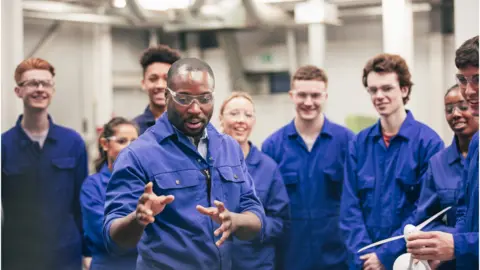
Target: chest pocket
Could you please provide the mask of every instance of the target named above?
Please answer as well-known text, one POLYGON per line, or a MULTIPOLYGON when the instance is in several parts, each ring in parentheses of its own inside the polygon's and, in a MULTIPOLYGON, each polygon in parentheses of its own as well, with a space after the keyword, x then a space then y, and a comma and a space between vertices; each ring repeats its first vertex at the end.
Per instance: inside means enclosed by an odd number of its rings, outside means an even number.
MULTIPOLYGON (((421 185, 420 181, 419 181, 414 169, 405 169, 405 171, 401 172, 399 176, 396 178, 399 185, 401 189, 405 195, 405 198, 408 204, 413 206, 418 199, 420 193, 421 185)), ((402 195, 400 193, 397 197, 397 201, 402 201, 401 199, 402 195)))
POLYGON ((457 193, 456 189, 441 189, 443 190, 438 190, 438 194, 441 206, 442 206, 442 209, 447 207, 456 205, 457 193))
POLYGON ((2 198, 7 201, 10 198, 17 200, 21 197, 29 198, 35 194, 37 184, 35 180, 34 173, 34 167, 28 164, 15 163, 5 162, 5 164, 2 168, 2 198))
MULTIPOLYGON (((217 170, 220 176, 221 180, 221 189, 224 193, 220 195, 223 197, 223 201, 229 210, 234 209, 237 211, 241 211, 240 206, 240 199, 243 193, 248 191, 244 190, 247 186, 245 183, 245 176, 243 173, 241 166, 234 166, 232 167, 226 166, 222 167, 218 167, 217 170)), ((212 191, 216 192, 212 186, 212 191)), ((254 185, 250 188, 254 189, 254 185)), ((216 195, 219 196, 218 192, 216 195)))
POLYGON ((362 176, 358 175, 357 189, 358 197, 360 201, 360 204, 365 213, 369 214, 371 211, 373 207, 374 203, 374 194, 375 178, 372 176, 362 176))
POLYGON ((73 157, 65 157, 63 158, 56 158, 52 159, 53 170, 55 175, 53 178, 56 179, 55 191, 62 192, 62 196, 67 196, 73 194, 74 190, 75 178, 75 174, 74 169, 76 165, 76 159, 73 157))
POLYGON ((340 201, 342 191, 343 177, 343 171, 341 167, 330 167, 332 168, 327 168, 323 170, 325 177, 325 183, 326 187, 327 197, 336 201, 340 201))
POLYGON ((170 172, 158 174, 153 177, 157 187, 156 189, 154 185, 154 192, 158 195, 172 195, 176 198, 172 203, 179 202, 184 203, 190 201, 192 201, 191 198, 195 198, 195 201, 199 201, 202 195, 207 195, 200 192, 200 186, 201 180, 199 177, 199 171, 195 170, 187 170, 183 171, 170 172), (181 200, 184 198, 186 200, 181 200))
POLYGON ((10 177, 14 177, 22 175, 25 175, 32 172, 33 167, 27 164, 8 164, 8 163, 3 166, 2 168, 2 172, 5 176, 10 177))
POLYGON ((72 157, 67 157, 65 158, 56 158, 52 160, 52 163, 54 167, 60 170, 66 170, 75 168, 76 163, 76 159, 72 157))
MULTIPOLYGON (((290 201, 290 203, 292 210, 301 208, 300 193, 299 177, 297 172, 287 172, 282 174, 285 185, 290 201)), ((292 213, 294 212, 296 211, 292 211, 292 213)))

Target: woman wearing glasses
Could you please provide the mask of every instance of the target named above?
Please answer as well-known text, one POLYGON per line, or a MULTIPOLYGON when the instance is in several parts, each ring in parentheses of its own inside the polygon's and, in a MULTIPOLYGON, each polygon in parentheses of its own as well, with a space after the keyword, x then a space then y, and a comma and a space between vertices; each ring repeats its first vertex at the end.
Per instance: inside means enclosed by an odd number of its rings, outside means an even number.
MULTIPOLYGON (((414 224, 418 224, 439 212, 443 209, 450 206, 455 206, 457 203, 459 192, 463 187, 462 182, 462 175, 464 168, 464 160, 467 154, 469 145, 473 135, 478 129, 478 123, 474 117, 467 101, 463 98, 458 85, 454 85, 447 92, 444 99, 445 103, 445 113, 446 119, 451 129, 455 134, 451 145, 438 153, 430 159, 428 168, 418 203, 414 224)), ((451 232, 454 230, 456 221, 456 208, 452 207, 445 215, 443 219, 431 223, 429 231, 433 230, 447 232, 451 232)), ((455 263, 451 261, 443 263, 438 269, 455 269, 455 263)))
POLYGON ((232 258, 232 269, 275 269, 275 254, 279 252, 276 250, 282 237, 289 218, 288 196, 279 170, 277 164, 271 158, 264 154, 251 143, 247 140, 255 124, 255 112, 252 98, 247 93, 235 92, 224 101, 220 109, 220 116, 221 126, 224 132, 234 138, 240 145, 244 155, 249 173, 252 177, 255 185, 256 193, 264 207, 266 215, 266 231, 264 244, 257 240, 249 241, 242 241, 234 238, 234 244, 232 258))
POLYGON ((102 134, 99 139, 99 158, 95 161, 95 165, 97 173, 88 177, 83 184, 80 197, 82 209, 84 230, 87 246, 92 256, 90 270, 122 269, 129 270, 135 269, 137 254, 136 250, 132 250, 123 257, 113 256, 109 255, 105 247, 102 235, 104 215, 105 194, 108 182, 110 178, 114 163, 120 151, 126 147, 134 140, 138 138, 138 130, 134 123, 127 120, 121 117, 115 117, 104 125, 102 134))

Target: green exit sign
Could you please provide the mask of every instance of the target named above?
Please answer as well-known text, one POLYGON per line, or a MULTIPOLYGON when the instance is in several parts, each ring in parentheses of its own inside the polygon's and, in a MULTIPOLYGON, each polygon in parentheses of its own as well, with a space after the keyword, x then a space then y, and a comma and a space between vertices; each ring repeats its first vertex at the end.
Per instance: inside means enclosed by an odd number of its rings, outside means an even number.
POLYGON ((269 53, 267 54, 262 54, 260 57, 261 61, 264 63, 271 63, 273 58, 271 54, 269 53))

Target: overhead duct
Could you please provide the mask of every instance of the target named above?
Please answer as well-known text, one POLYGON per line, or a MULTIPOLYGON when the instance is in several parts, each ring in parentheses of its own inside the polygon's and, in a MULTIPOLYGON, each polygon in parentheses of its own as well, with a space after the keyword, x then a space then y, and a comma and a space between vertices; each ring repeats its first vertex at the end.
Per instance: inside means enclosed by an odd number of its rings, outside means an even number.
POLYGON ((128 0, 127 2, 127 6, 128 8, 135 17, 136 18, 141 22, 145 22, 147 19, 147 15, 145 11, 145 9, 143 9, 138 1, 139 0, 128 0))
POLYGON ((23 1, 22 4, 23 10, 32 11, 37 11, 53 13, 91 13, 94 11, 90 8, 78 5, 61 2, 56 2, 44 0, 37 1, 29 0, 27 1, 23 1))
POLYGON ((25 10, 23 13, 24 17, 28 18, 49 20, 53 20, 62 21, 83 23, 100 24, 112 25, 124 27, 131 27, 131 24, 124 18, 104 15, 85 13, 51 13, 25 10))
POLYGON ((167 32, 203 31, 208 30, 240 29, 249 28, 249 26, 247 21, 244 7, 240 0, 224 0, 213 4, 205 4, 200 7, 195 15, 191 14, 188 12, 184 12, 182 20, 175 22, 171 22, 163 24, 163 30, 167 32))
POLYGON ((192 12, 192 14, 195 14, 199 11, 201 7, 205 5, 206 1, 207 0, 194 0, 192 4, 191 4, 189 8, 190 12, 192 12))
POLYGON ((253 0, 242 0, 242 2, 248 15, 252 16, 256 23, 262 26, 286 26, 296 24, 293 18, 283 10, 281 8, 266 4, 261 1, 253 0))

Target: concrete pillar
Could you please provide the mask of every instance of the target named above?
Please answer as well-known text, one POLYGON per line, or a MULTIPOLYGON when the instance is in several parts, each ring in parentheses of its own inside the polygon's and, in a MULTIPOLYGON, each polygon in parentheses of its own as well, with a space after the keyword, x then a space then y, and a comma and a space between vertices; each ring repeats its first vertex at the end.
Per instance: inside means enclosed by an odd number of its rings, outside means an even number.
POLYGON ((413 70, 414 48, 413 21, 412 2, 411 0, 382 0, 382 11, 383 33, 383 48, 384 52, 398 54, 402 56, 406 61, 412 74, 414 74, 413 70))
POLYGON ((84 136, 89 150, 91 161, 97 156, 97 145, 98 131, 104 124, 110 120, 113 115, 113 79, 112 56, 112 46, 111 27, 106 25, 85 25, 83 29, 82 60, 82 90, 83 94, 80 101, 82 103, 83 125, 82 135, 84 136))
POLYGON ((202 52, 200 46, 199 35, 200 34, 192 32, 188 32, 190 33, 186 33, 186 46, 187 56, 190 57, 202 59, 202 52))
POLYGON ((321 68, 325 68, 325 63, 326 41, 326 28, 325 24, 321 23, 313 23, 308 25, 308 37, 309 63, 321 68))
POLYGON ((453 4, 448 1, 443 1, 431 4, 430 18, 429 49, 428 65, 429 77, 429 85, 430 91, 423 95, 425 101, 431 101, 422 103, 428 104, 428 123, 442 138, 448 146, 451 142, 453 133, 446 122, 444 108, 444 97, 446 90, 455 83, 454 76, 454 71, 450 68, 455 65, 452 57, 451 57, 453 49, 448 41, 453 32, 453 4))
POLYGON ((454 0, 454 21, 455 43, 457 49, 465 41, 474 36, 479 35, 479 0, 454 0))
POLYGON ((288 57, 289 69, 290 76, 293 76, 298 67, 298 60, 296 42, 295 30, 289 27, 286 31, 286 44, 288 53, 288 57))
POLYGON ((95 123, 98 128, 111 119, 113 111, 113 78, 112 55, 112 44, 111 27, 106 25, 94 25, 94 45, 93 49, 95 65, 96 69, 94 73, 96 87, 94 88, 95 106, 95 123))
POLYGON ((24 59, 23 18, 22 0, 10 0, 6 1, 1 1, 0 7, 1 11, 1 81, 1 131, 5 131, 13 126, 19 114, 23 113, 23 106, 21 100, 15 96, 14 89, 16 85, 14 78, 14 72, 17 65, 24 59))
POLYGON ((158 33, 156 29, 150 29, 149 32, 149 47, 153 47, 158 45, 159 44, 158 39, 158 33))

